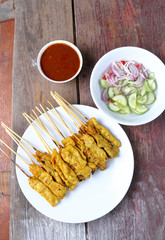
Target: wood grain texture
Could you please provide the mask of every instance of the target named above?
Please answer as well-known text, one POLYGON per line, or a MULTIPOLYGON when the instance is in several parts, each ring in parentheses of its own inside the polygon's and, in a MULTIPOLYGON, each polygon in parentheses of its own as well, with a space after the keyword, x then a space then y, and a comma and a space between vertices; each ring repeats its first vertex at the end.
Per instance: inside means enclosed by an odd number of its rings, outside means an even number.
MULTIPOLYGON (((30 113, 31 109, 40 103, 46 106, 46 98, 51 99, 51 102, 54 103, 49 94, 50 90, 55 90, 64 96, 69 101, 73 103, 77 102, 76 80, 63 84, 59 84, 51 83, 41 77, 36 65, 36 61, 38 53, 43 46, 48 42, 59 39, 67 40, 73 42, 73 32, 72 5, 71 1, 66 0, 62 1, 56 0, 43 1, 32 0, 28 1, 24 0, 15 0, 15 7, 16 14, 15 25, 15 36, 14 55, 13 78, 13 98, 12 102, 13 106, 12 122, 13 128, 18 134, 22 135, 28 125, 22 116, 22 112, 30 113)), ((17 240, 49 239, 85 239, 85 229, 84 224, 77 224, 79 225, 60 223, 52 220, 46 217, 33 208, 24 197, 18 185, 14 168, 12 168, 11 179, 11 202, 10 235, 10 239, 17 240)))
MULTIPOLYGON (((149 0, 122 1, 108 0, 88 0, 81 1, 73 0, 75 23, 74 29, 72 18, 72 2, 67 0, 63 1, 57 0, 45 1, 33 0, 28 1, 22 0, 15 0, 16 16, 13 81, 13 129, 21 135, 28 125, 21 116, 22 111, 30 112, 32 108, 39 103, 46 105, 46 97, 50 98, 49 90, 56 90, 72 103, 77 102, 77 96, 76 81, 61 85, 50 83, 43 79, 38 72, 36 65, 36 57, 41 47, 48 42, 55 39, 63 39, 73 41, 73 32, 75 31, 76 44, 80 49, 83 55, 84 61, 84 65, 82 71, 79 76, 79 81, 80 103, 95 106, 90 95, 89 84, 90 75, 93 67, 98 59, 108 51, 114 48, 126 45, 140 46, 149 50, 165 61, 165 33, 163 30, 165 26, 164 15, 165 17, 164 1, 160 0, 156 2, 149 0)), ((156 240, 163 240, 165 233, 164 181, 165 168, 164 164, 165 154, 164 146, 165 138, 165 126, 164 124, 165 114, 162 114, 159 118, 148 124, 136 127, 123 127, 129 138, 134 149, 135 161, 135 171, 133 180, 130 188, 127 194, 121 203, 113 211, 102 218, 86 224, 86 229, 84 224, 67 224, 54 221, 44 216, 35 210, 27 201, 24 197, 18 185, 15 174, 15 169, 12 167, 11 183, 11 189, 12 193, 11 200, 11 208, 10 239, 22 239, 31 240, 35 239, 76 240, 128 240, 156 240)))
MULTIPOLYGON (((11 115, 12 111, 11 107, 12 101, 12 67, 13 51, 14 29, 14 20, 13 20, 1 23, 0 24, 0 122, 4 122, 5 123, 9 126, 11 126, 11 115)), ((3 171, 10 171, 10 162, 6 160, 6 159, 2 153, 0 153, 0 172, 3 171)), ((9 138, 2 127, 0 133, 0 138, 2 139, 9 145, 11 144, 10 137, 9 138)), ((5 152, 10 153, 10 150, 5 152)))
POLYGON ((15 15, 14 2, 13 0, 1 0, 0 3, 0 22, 2 22, 8 20, 14 19, 15 15))
POLYGON ((1 172, 0 175, 0 194, 10 195, 10 172, 1 172))
MULTIPOLYGON (((164 201, 165 187, 164 179, 165 171, 165 163, 164 165, 165 153, 164 145, 165 137, 165 115, 164 112, 161 116, 152 122, 142 126, 132 127, 123 126, 131 142, 134 151, 135 159, 135 171, 133 181, 129 191, 124 199, 118 207, 101 219, 87 223, 87 232, 88 240, 110 240, 134 239, 139 240, 143 239, 152 240, 158 239, 163 240, 165 235, 165 205, 164 201)), ((110 1, 102 0, 80 1, 74 1, 76 29, 76 37, 77 45, 82 51, 85 59, 84 63, 84 67, 79 77, 80 103, 95 106, 90 96, 89 82, 92 69, 99 58, 112 49, 123 46, 138 46, 151 51, 165 62, 165 33, 163 30, 165 26, 165 14, 164 1, 160 1, 156 2, 152 1, 110 1)))
POLYGON ((10 196, 8 195, 2 195, 1 193, 0 198, 0 207, 1 205, 0 210, 0 240, 8 240, 9 238, 9 228, 10 212, 10 196))
MULTIPOLYGON (((11 126, 11 114, 12 108, 11 110, 12 96, 12 66, 13 52, 14 30, 14 20, 0 23, 0 122, 3 121, 9 126, 11 126)), ((0 153, 0 210, 0 240, 7 240, 9 237, 9 230, 10 208, 10 167, 11 169, 10 163, 2 153, 0 153)), ((0 138, 4 140, 8 145, 12 145, 10 139, 5 132, 1 126, 0 134, 0 138)), ((10 151, 4 150, 10 155, 10 151)))
POLYGON ((109 1, 105 0, 85 0, 80 2, 75 0, 74 0, 76 31, 76 39, 77 45, 82 52, 84 59, 84 63, 83 68, 79 76, 80 98, 81 103, 94 106, 90 93, 89 83, 92 70, 99 58, 112 49, 123 46, 138 46, 146 49, 152 52, 165 61, 165 34, 163 30, 165 27, 165 15, 164 0, 161 0, 157 2, 150 0, 119 1, 113 0, 109 1))

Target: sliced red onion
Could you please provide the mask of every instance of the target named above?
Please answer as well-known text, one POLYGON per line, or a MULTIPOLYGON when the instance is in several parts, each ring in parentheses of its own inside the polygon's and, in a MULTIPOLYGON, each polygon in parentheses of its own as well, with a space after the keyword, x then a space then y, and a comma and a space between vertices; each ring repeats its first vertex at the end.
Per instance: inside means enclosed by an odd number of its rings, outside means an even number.
POLYGON ((135 82, 134 80, 132 83, 132 85, 136 85, 141 84, 144 80, 140 75, 135 82))
POLYGON ((142 87, 144 83, 143 81, 142 83, 141 83, 135 86, 138 88, 142 87))
POLYGON ((148 78, 148 73, 146 68, 141 64, 139 68, 139 72, 143 74, 145 78, 149 79, 148 78))
MULTIPOLYGON (((143 86, 144 83, 144 79, 148 78, 148 73, 145 67, 137 62, 133 61, 125 61, 125 64, 122 63, 122 61, 115 61, 117 62, 112 62, 110 66, 108 67, 104 73, 104 75, 107 81, 109 86, 114 87, 117 89, 118 93, 126 96, 130 94, 133 91, 127 92, 129 93, 123 94, 121 91, 121 87, 123 87, 128 84, 128 83, 132 85, 132 86, 139 87, 143 86), (123 79, 127 80, 122 84, 120 84, 120 80, 125 80, 123 79), (138 68, 137 66, 138 64, 138 68)), ((108 101, 107 90, 105 89, 102 93, 102 97, 103 101, 108 101)))
POLYGON ((108 102, 109 98, 107 95, 107 89, 104 89, 101 96, 101 99, 106 102, 107 100, 108 102))
POLYGON ((116 63, 117 62, 113 62, 111 65, 112 72, 117 76, 120 77, 124 75, 124 71, 121 70, 116 63))

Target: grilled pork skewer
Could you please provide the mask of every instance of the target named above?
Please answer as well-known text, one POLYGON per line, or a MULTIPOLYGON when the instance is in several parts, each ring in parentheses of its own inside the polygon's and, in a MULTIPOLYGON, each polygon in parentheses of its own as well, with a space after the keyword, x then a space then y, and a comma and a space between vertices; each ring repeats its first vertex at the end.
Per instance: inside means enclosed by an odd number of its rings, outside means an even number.
MULTIPOLYGON (((79 171, 75 172, 76 171, 72 171, 76 169, 71 169, 70 170, 71 166, 64 162, 62 158, 61 161, 64 164, 61 164, 61 169, 59 166, 55 161, 51 159, 52 154, 55 150, 50 149, 50 148, 39 133, 31 122, 30 123, 29 117, 26 113, 26 116, 24 113, 25 118, 28 120, 29 124, 33 126, 33 127, 40 139, 44 144, 49 151, 51 151, 51 154, 43 153, 48 156, 47 157, 47 158, 52 165, 53 162, 53 167, 59 174, 62 180, 63 180, 70 191, 77 185, 78 179, 76 175, 79 175, 77 174, 81 175, 81 173, 79 174, 79 171), (71 180, 66 173, 66 168, 69 173, 72 174, 72 180, 74 177, 74 182, 72 181, 71 180), (63 165, 63 170, 62 168, 63 165), (64 170, 65 168, 65 171, 64 170), (65 176, 64 174, 65 173, 65 176)), ((65 149, 55 140, 55 142, 59 149, 67 154, 67 150, 65 149)), ((40 155, 44 155, 43 154, 36 151, 37 155, 42 156, 40 155)), ((38 161, 38 156, 35 155, 36 160, 38 161)), ((37 126, 40 127, 40 125, 37 126)), ((69 152, 68 155, 70 154, 69 152)), ((41 129, 42 131, 42 128, 41 129)), ((73 156, 72 157, 73 159, 73 156)))
POLYGON ((66 103, 73 108, 82 116, 89 122, 90 121, 92 121, 94 125, 99 132, 103 137, 114 145, 114 146, 119 147, 121 146, 120 141, 113 136, 108 130, 108 129, 105 128, 98 123, 97 122, 95 118, 89 119, 86 117, 79 111, 69 103, 57 93, 53 94, 53 92, 51 92, 52 97, 57 101, 58 99, 62 105, 64 107, 72 114, 85 129, 87 129, 87 126, 83 123, 82 125, 82 122, 69 108, 66 104, 66 103))
POLYGON ((0 151, 2 151, 4 155, 12 161, 23 173, 24 174, 28 177, 28 181, 31 188, 38 192, 49 204, 53 207, 57 205, 59 201, 59 197, 58 199, 47 186, 46 186, 39 180, 37 178, 28 176, 13 159, 11 159, 0 147, 0 151))
MULTIPOLYGON (((85 157, 83 158, 81 154, 79 152, 75 147, 71 145, 69 146, 63 147, 56 141, 57 145, 58 143, 59 152, 64 161, 69 164, 69 165, 76 174, 79 180, 80 181, 84 180, 84 177, 89 178, 92 170, 87 164, 85 157)), ((29 116, 26 113, 26 118, 27 120, 27 117, 29 121, 29 116)), ((54 124, 56 126, 55 131, 57 128, 57 126, 54 124)), ((44 109, 43 106, 42 109, 44 109)), ((41 126, 39 125, 38 125, 39 127, 41 126)), ((49 118, 51 119, 50 116, 49 118)), ((53 122, 52 119, 51 121, 53 122)), ((25 114, 24 115, 25 117, 25 114)), ((34 126, 33 127, 34 129, 34 126)), ((59 133, 59 130, 58 131, 59 133)))
MULTIPOLYGON (((52 156, 45 152, 46 153, 42 153, 29 144, 30 147, 36 151, 36 154, 33 154, 22 142, 18 140, 18 138, 26 142, 27 141, 21 138, 21 137, 8 127, 4 124, 2 124, 8 134, 12 134, 12 138, 14 137, 15 139, 12 140, 17 141, 21 147, 23 146, 26 150, 25 154, 29 157, 31 161, 35 164, 33 160, 27 155, 27 152, 31 155, 31 157, 34 157, 39 163, 54 179, 57 183, 59 183, 64 186, 67 186, 69 191, 70 191, 75 187, 78 180, 75 173, 71 170, 69 166, 62 160, 60 162, 60 168, 57 163, 51 161, 52 156), (70 173, 70 178, 69 176, 65 176, 67 172, 70 173), (69 178, 70 182, 66 179, 69 178), (18 137, 16 140, 16 137, 17 136, 18 137), (16 135, 16 136, 14 136, 15 133, 16 135)), ((42 140, 42 138, 39 139, 42 140)))
MULTIPOLYGON (((97 122, 95 118, 87 119, 84 115, 84 117, 87 121, 87 125, 84 125, 84 124, 79 128, 85 132, 86 132, 95 138, 97 145, 105 150, 110 158, 113 158, 117 156, 119 151, 118 147, 120 147, 120 141, 113 136, 108 130, 99 124, 97 122)), ((75 116, 71 110, 69 110, 69 109, 64 102, 65 101, 62 101, 60 96, 56 93, 56 95, 52 93, 52 95, 57 102, 64 108, 66 108, 75 118, 75 116)), ((82 125, 82 122, 76 117, 76 118, 82 125)), ((79 110, 78 112, 80 113, 79 110)), ((68 115, 70 116, 69 113, 68 115)), ((72 119, 73 121, 73 118, 72 119)))
MULTIPOLYGON (((55 182, 52 177, 51 177, 49 173, 48 173, 41 167, 34 163, 32 159, 30 157, 26 152, 23 146, 24 145, 20 145, 18 140, 7 131, 7 132, 16 143, 17 145, 21 147, 21 148, 29 158, 33 164, 29 164, 21 157, 17 153, 17 156, 27 164, 29 168, 29 170, 34 176, 34 177, 38 179, 48 187, 57 197, 61 199, 65 196, 66 192, 66 187, 65 187, 59 183, 55 182)), ((5 146, 10 149, 7 144, 4 144, 4 143, 1 139, 1 141, 5 146)))

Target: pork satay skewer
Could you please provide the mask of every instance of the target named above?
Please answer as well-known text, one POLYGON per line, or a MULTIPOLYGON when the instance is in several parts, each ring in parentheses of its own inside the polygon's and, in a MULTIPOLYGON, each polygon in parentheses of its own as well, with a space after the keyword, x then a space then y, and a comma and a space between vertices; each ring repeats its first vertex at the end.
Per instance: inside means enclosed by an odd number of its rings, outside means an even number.
MULTIPOLYGON (((59 174, 62 180, 67 184, 67 181, 64 175, 63 174, 63 173, 57 164, 54 164, 53 166, 55 169, 59 174)), ((58 142, 57 142, 58 145, 56 146, 60 149, 64 148, 62 147, 61 146, 58 142)), ((36 131, 38 132, 38 136, 39 136, 41 140, 44 140, 37 130, 36 131)), ((40 127, 42 129, 40 125, 37 126, 40 127)), ((33 128, 35 129, 34 125, 33 128)), ((53 152, 52 149, 51 151, 53 152)), ((29 120, 28 122, 30 122, 29 120)), ((27 114, 26 115, 27 117, 27 114)))
POLYGON ((12 158, 10 158, 0 147, 0 149, 4 155, 12 161, 23 173, 24 174, 28 177, 28 180, 30 187, 36 191, 53 207, 57 205, 59 201, 59 198, 53 194, 53 192, 46 186, 40 181, 37 178, 28 176, 12 158))
POLYGON ((33 160, 29 156, 27 153, 27 152, 33 157, 34 157, 37 161, 45 170, 47 172, 54 178, 56 182, 60 183, 61 185, 65 186, 65 184, 62 178, 61 177, 62 174, 59 175, 58 171, 53 166, 51 162, 51 160, 51 156, 44 152, 44 154, 47 154, 42 160, 42 158, 40 158, 39 154, 42 155, 43 155, 43 154, 39 151, 35 148, 29 144, 31 147, 32 148, 35 150, 36 154, 34 154, 18 139, 22 139, 21 137, 8 127, 2 126, 6 129, 5 130, 12 138, 17 144, 22 145, 23 149, 23 150, 28 157, 29 157, 31 161, 35 164, 33 160), (44 161, 46 160, 45 158, 49 158, 50 160, 50 161, 44 161), (26 152, 25 150, 26 148, 26 152))
MULTIPOLYGON (((82 156, 77 152, 76 151, 73 147, 74 146, 69 146, 71 147, 64 148, 58 147, 60 150, 60 154, 62 155, 63 153, 63 158, 65 158, 64 160, 68 163, 72 165, 69 165, 75 168, 73 169, 76 173, 76 174, 80 176, 79 178, 82 179, 82 175, 83 175, 88 178, 90 177, 90 172, 91 174, 92 169, 91 169, 87 166, 86 165, 86 161, 80 157, 82 156)), ((35 128, 33 125, 32 125, 35 130, 36 130, 37 134, 40 138, 40 139, 42 138, 40 134, 39 133, 35 128)), ((26 119, 29 120, 28 122, 31 123, 30 121, 29 118, 30 118, 26 113, 26 119)), ((41 127, 39 124, 38 126, 41 128, 41 127)), ((45 142, 44 139, 42 139, 43 141, 44 142, 45 142)), ((25 113, 24 114, 25 116, 25 113)))
MULTIPOLYGON (((53 180, 52 176, 48 173, 41 167, 34 163, 34 162, 26 152, 24 148, 20 145, 19 144, 19 140, 17 143, 17 141, 8 131, 8 133, 18 146, 22 147, 21 148, 24 152, 29 158, 32 163, 33 161, 33 164, 28 164, 21 156, 17 154, 18 157, 25 163, 29 166, 29 171, 38 179, 48 187, 49 187, 52 192, 59 198, 61 199, 65 196, 66 192, 66 187, 58 183, 53 180)), ((4 146, 8 146, 7 144, 4 146)))
MULTIPOLYGON (((102 171, 103 170, 106 168, 106 164, 108 160, 108 158, 106 152, 102 149, 98 147, 93 138, 94 137, 87 134, 86 135, 84 129, 83 132, 83 140, 86 146, 87 147, 91 149, 90 152, 88 150, 88 157, 92 159, 90 160, 93 161, 94 161, 95 165, 99 167, 102 171), (93 158, 96 160, 92 160, 93 158)), ((63 106, 62 104, 61 106, 61 101, 56 99, 56 100, 59 104, 69 116, 70 117, 71 117, 73 122, 76 123, 75 120, 67 111, 63 106)), ((78 126, 76 125, 78 128, 78 129, 82 129, 78 126)), ((85 127, 87 128, 86 124, 85 127)))
MULTIPOLYGON (((77 184, 78 180, 75 173, 74 172, 67 164, 67 163, 64 162, 59 153, 54 149, 53 154, 51 160, 54 167, 55 168, 57 168, 57 164, 55 163, 58 163, 58 165, 61 170, 64 174, 64 179, 63 179, 67 186, 68 186, 68 190, 71 191, 77 184)), ((60 146, 61 148, 63 147, 61 146, 60 146)), ((58 144, 60 145, 59 142, 58 144)))
MULTIPOLYGON (((88 119, 86 118, 87 122, 88 121, 87 123, 88 125, 88 122, 93 121, 93 123, 95 126, 97 130, 107 141, 112 142, 112 144, 116 146, 116 147, 120 147, 121 146, 120 141, 113 136, 106 128, 102 126, 98 123, 97 122, 95 118, 88 119)), ((66 105, 64 101, 61 100, 61 98, 64 99, 58 94, 59 95, 55 94, 53 94, 51 95, 55 97, 53 98, 58 98, 63 105, 63 107, 65 107, 75 118, 75 114, 70 110, 69 109, 67 105, 66 105)), ((83 124, 83 125, 80 123, 82 122, 78 117, 76 118, 82 126, 86 128, 84 129, 87 131, 89 131, 87 126, 83 124)), ((57 99, 56 100, 57 102, 57 99)))
POLYGON ((69 137, 65 138, 62 142, 64 145, 69 141, 67 140, 71 140, 70 143, 71 144, 75 145, 80 151, 82 151, 83 155, 84 153, 87 158, 87 162, 88 160, 87 165, 92 169, 93 173, 97 167, 94 162, 94 160, 91 155, 91 153, 89 157, 89 150, 91 149, 87 150, 86 151, 86 147, 82 140, 74 133, 72 131, 64 121, 60 115, 57 111, 53 106, 53 104, 52 106, 50 102, 51 107, 55 110, 56 114, 53 112, 48 108, 47 109, 57 118, 58 118, 59 121, 69 130, 73 137, 69 137), (78 145, 77 143, 78 140, 78 145), (74 138, 76 139, 73 139, 74 138))
MULTIPOLYGON (((47 148, 45 149, 49 149, 48 152, 50 156, 52 155, 53 151, 46 142, 43 138, 39 133, 37 130, 32 124, 29 119, 30 117, 26 114, 24 114, 25 119, 26 118, 30 125, 32 125, 37 134, 41 141, 44 145, 47 148)), ((52 167, 57 171, 57 172, 59 176, 58 177, 58 181, 59 181, 61 177, 62 182, 61 183, 63 182, 63 185, 65 181, 65 177, 64 177, 62 172, 61 171, 57 165, 55 169, 55 166, 52 167)), ((60 148, 61 145, 55 140, 53 142, 55 143, 58 148, 60 148)), ((48 164, 49 162, 49 168, 51 163, 51 162, 50 159, 48 163, 45 164, 48 164)), ((39 160, 37 156, 34 156, 37 161, 39 160)), ((42 129, 40 125, 37 126, 41 129, 42 129)), ((40 165, 42 162, 41 160, 40 165)), ((57 177, 56 175, 56 177, 55 180, 57 177)), ((47 131, 46 133, 48 133, 47 131)), ((37 154, 37 151, 36 152, 37 154)), ((51 160, 51 157, 50 158, 51 160)))
MULTIPOLYGON (((86 166, 87 164, 86 158, 84 154, 79 152, 79 150, 75 148, 76 147, 71 145, 69 146, 64 146, 66 147, 60 150, 61 155, 63 155, 65 161, 70 161, 67 163, 71 163, 72 166, 74 166, 76 173, 76 174, 80 175, 77 173, 82 173, 83 176, 83 173, 85 177, 89 178, 90 174, 90 172, 93 170, 89 168, 91 167, 86 166)), ((44 108, 42 106, 42 110, 43 108, 44 112, 46 112, 44 108)), ((56 125, 54 124, 56 126, 55 130, 58 129, 56 125)), ((50 115, 49 118, 53 121, 50 117, 50 115)), ((63 139, 65 139, 64 136, 63 139)), ((60 131, 59 129, 58 132, 60 131)))

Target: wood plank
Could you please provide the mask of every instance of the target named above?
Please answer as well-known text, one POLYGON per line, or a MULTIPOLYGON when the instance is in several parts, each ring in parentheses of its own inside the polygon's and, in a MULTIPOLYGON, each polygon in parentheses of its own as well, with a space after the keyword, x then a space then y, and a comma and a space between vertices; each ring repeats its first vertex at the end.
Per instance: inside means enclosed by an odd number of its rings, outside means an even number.
POLYGON ((0 195, 0 207, 1 205, 0 210, 0 240, 8 240, 9 238, 9 228, 10 212, 10 196, 8 195, 0 195))
POLYGON ((10 195, 10 172, 1 172, 0 175, 0 194, 10 195))
MULTIPOLYGON (((11 114, 12 92, 12 66, 13 52, 14 30, 14 20, 0 23, 0 122, 3 121, 9 126, 11 126, 11 114)), ((0 212, 0 240, 2 239, 5 240, 9 238, 9 230, 10 208, 10 171, 9 173, 11 167, 9 162, 0 151, 0 207, 1 205, 0 212)), ((1 126, 0 138, 4 140, 8 145, 12 145, 10 139, 5 132, 1 126)), ((6 149, 5 151, 10 154, 6 149)))
MULTIPOLYGON (((11 111, 12 111, 11 107, 12 101, 12 67, 13 51, 14 29, 14 20, 13 20, 1 23, 0 24, 0 122, 4 122, 5 123, 9 126, 11 126, 11 111)), ((4 154, 0 153, 0 172, 3 171, 10 171, 10 162, 4 158, 4 154)), ((2 127, 1 126, 0 137, 2 139, 9 145, 11 144, 10 137, 9 138, 2 127)), ((5 152, 9 153, 9 150, 5 152)))
POLYGON ((0 22, 2 22, 8 20, 14 19, 15 15, 14 5, 14 1, 12 0, 1 0, 0 3, 0 22))
MULTIPOLYGON (((88 240, 107 240, 111 239, 115 240, 126 239, 156 239, 163 240, 165 228, 164 223, 165 208, 164 207, 164 180, 165 170, 164 166, 165 152, 164 146, 165 140, 165 124, 164 126, 165 112, 161 116, 152 122, 142 126, 132 127, 123 126, 131 142, 135 156, 135 171, 133 181, 129 190, 125 198, 113 211, 102 218, 87 224, 87 232, 88 240)), ((84 67, 79 77, 80 95, 80 103, 94 106, 93 100, 90 96, 89 82, 92 69, 99 58, 112 49, 122 46, 139 46, 147 49, 153 52, 165 62, 165 33, 163 30, 165 26, 164 15, 165 17, 164 1, 136 1, 119 1, 114 0, 110 1, 102 0, 85 0, 83 1, 74 1, 76 29, 76 37, 77 45, 81 50, 84 56, 84 67)))
POLYGON ((157 5, 156 2, 150 1, 150 3, 146 0, 140 2, 128 0, 126 1, 113 0, 109 2, 106 0, 101 1, 99 0, 85 0, 80 3, 78 1, 74 1, 76 30, 76 37, 77 45, 83 54, 84 60, 83 68, 79 76, 79 80, 80 98, 81 104, 95 106, 91 97, 89 85, 91 72, 94 66, 99 59, 99 58, 112 49, 123 46, 139 46, 153 52, 165 62, 165 50, 164 31, 161 30, 165 28, 164 13, 164 1, 160 0, 157 5), (148 4, 150 4, 150 8, 148 8, 148 4), (151 18, 154 14, 155 18, 151 18))
MULTIPOLYGON (((25 130, 28 125, 21 115, 23 111, 30 112, 32 108, 41 103, 46 107, 46 98, 51 99, 51 102, 54 103, 49 93, 50 90, 55 90, 64 96, 68 101, 76 103, 77 99, 76 80, 63 84, 59 84, 51 83, 41 77, 36 65, 37 54, 44 44, 52 40, 61 39, 67 40, 73 42, 72 2, 67 0, 61 1, 52 1, 54 0, 45 1, 29 0, 31 1, 21 0, 15 0, 15 8, 16 14, 14 55, 13 78, 13 106, 12 123, 14 131, 21 135, 25 130)), ((44 216, 35 210, 24 197, 18 185, 14 168, 12 168, 12 176, 11 189, 12 193, 11 198, 10 239, 32 240, 35 239, 56 239, 60 240, 69 239, 85 239, 85 229, 84 224, 80 224, 76 225, 72 224, 67 224, 54 221, 44 216)))

